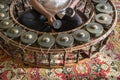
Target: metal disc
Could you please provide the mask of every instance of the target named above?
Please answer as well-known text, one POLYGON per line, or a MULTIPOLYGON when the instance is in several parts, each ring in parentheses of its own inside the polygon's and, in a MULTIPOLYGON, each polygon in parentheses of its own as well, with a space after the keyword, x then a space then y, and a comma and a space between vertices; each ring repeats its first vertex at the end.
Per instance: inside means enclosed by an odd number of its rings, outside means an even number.
POLYGON ((48 48, 49 48, 54 45, 55 41, 55 39, 52 35, 48 34, 45 34, 41 35, 38 39, 38 44, 43 47, 48 48))
POLYGON ((73 36, 76 41, 88 42, 90 39, 90 35, 87 31, 83 30, 75 30, 77 31, 73 32, 73 36))
POLYGON ((99 14, 98 14, 95 16, 95 20, 100 23, 103 24, 104 24, 108 25, 112 23, 112 17, 110 15, 101 13, 99 14))
POLYGON ((53 23, 53 28, 58 29, 62 26, 62 22, 59 20, 55 20, 53 23))
POLYGON ((10 20, 6 19, 8 20, 4 20, 0 22, 0 29, 5 29, 9 28, 13 26, 13 22, 14 21, 10 20))
POLYGON ((96 5, 96 10, 100 12, 107 13, 108 13, 108 14, 113 12, 112 6, 108 5, 109 4, 105 4, 99 3, 101 4, 96 5))
POLYGON ((6 0, 6 3, 9 4, 14 0, 6 0))
POLYGON ((65 13, 66 15, 71 17, 75 12, 74 9, 68 7, 65 11, 65 13))
POLYGON ((4 3, 9 4, 14 0, 0 0, 1 3, 4 3))
POLYGON ((9 15, 9 14, 5 12, 1 12, 0 10, 0 20, 2 20, 8 17, 9 15))
POLYGON ((8 5, 1 3, 0 4, 0 11, 4 11, 3 12, 10 10, 9 9, 8 5))
POLYGON ((95 3, 106 3, 108 1, 106 0, 91 0, 95 3))
POLYGON ((25 32, 25 33, 21 35, 21 41, 26 44, 32 44, 37 40, 37 36, 38 36, 36 33, 28 31, 29 32, 25 32))
POLYGON ((14 26, 16 27, 12 27, 7 30, 7 35, 12 38, 16 38, 20 36, 22 33, 23 29, 19 26, 14 26))
POLYGON ((69 34, 65 34, 67 33, 63 34, 58 34, 57 38, 56 39, 57 44, 61 46, 62 47, 68 47, 72 46, 72 45, 74 41, 73 37, 69 34))
POLYGON ((86 27, 87 31, 88 31, 93 34, 96 36, 94 37, 96 37, 100 36, 103 32, 103 30, 104 30, 102 25, 98 23, 89 23, 86 27))

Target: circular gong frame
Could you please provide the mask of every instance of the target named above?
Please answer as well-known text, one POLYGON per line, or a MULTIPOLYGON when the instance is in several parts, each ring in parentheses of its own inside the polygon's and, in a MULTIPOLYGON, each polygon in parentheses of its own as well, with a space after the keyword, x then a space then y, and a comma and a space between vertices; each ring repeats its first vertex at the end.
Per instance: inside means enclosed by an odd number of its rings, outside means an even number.
MULTIPOLYGON (((1 47, 11 56, 15 59, 16 59, 22 62, 23 63, 30 64, 34 66, 48 68, 55 68, 59 67, 68 66, 74 65, 82 61, 80 58, 80 54, 81 54, 86 57, 82 59, 88 58, 90 58, 90 56, 97 52, 99 52, 107 41, 109 37, 108 37, 112 32, 116 24, 117 20, 117 13, 115 8, 113 4, 110 0, 108 0, 107 3, 109 3, 113 8, 113 12, 109 15, 112 16, 112 22, 109 26, 108 24, 109 29, 104 29, 104 32, 100 37, 96 38, 91 38, 89 42, 82 44, 78 44, 74 42, 73 46, 71 47, 62 48, 56 47, 56 44, 54 44, 54 46, 49 49, 39 47, 39 45, 35 43, 32 45, 28 45, 22 44, 19 38, 15 39, 13 39, 9 38, 5 33, 7 32, 1 31, 0 34, 0 42, 3 41, 3 42, 0 47, 1 47), (63 60, 62 64, 54 64, 53 66, 52 58, 51 60, 50 56, 54 56, 54 54, 59 54, 61 55, 63 60), (49 56, 44 60, 48 60, 48 62, 47 64, 39 63, 40 62, 36 60, 40 58, 42 57, 40 57, 38 58, 38 55, 44 55, 49 56), (67 62, 67 58, 70 58, 65 56, 73 52, 75 53, 73 53, 76 57, 76 61, 74 62, 67 62), (26 59, 25 55, 27 55, 27 58, 29 55, 33 55, 35 59, 30 61, 32 62, 26 61, 25 57, 26 59), (6 45, 7 45, 7 47, 13 46, 9 49, 11 49, 15 52, 12 53, 8 51, 10 50, 7 48, 6 49, 6 45), (95 47, 97 46, 96 50, 93 50, 93 47, 95 47), (6 41, 8 43, 6 44, 4 44, 6 41), (18 51, 22 51, 17 54, 18 51), (31 54, 27 54, 29 52, 31 52, 31 54), (18 56, 15 56, 16 55, 18 56)), ((68 31, 60 32, 49 32, 51 33, 48 33, 56 38, 58 34, 63 33, 63 34, 66 33, 71 35, 74 31, 84 29, 87 24, 95 21, 95 15, 97 15, 97 14, 95 10, 95 4, 97 3, 93 3, 91 0, 87 0, 88 5, 91 6, 91 11, 89 15, 88 20, 86 21, 80 26, 74 29, 68 31)), ((46 32, 41 32, 30 29, 23 25, 18 22, 14 15, 14 5, 16 4, 15 0, 11 3, 10 7, 10 11, 9 9, 10 16, 9 19, 13 20, 14 24, 17 25, 18 25, 26 31, 30 31, 35 33, 39 35, 39 36, 45 33, 46 32)), ((78 13, 81 13, 79 12, 81 11, 77 10, 78 13)))

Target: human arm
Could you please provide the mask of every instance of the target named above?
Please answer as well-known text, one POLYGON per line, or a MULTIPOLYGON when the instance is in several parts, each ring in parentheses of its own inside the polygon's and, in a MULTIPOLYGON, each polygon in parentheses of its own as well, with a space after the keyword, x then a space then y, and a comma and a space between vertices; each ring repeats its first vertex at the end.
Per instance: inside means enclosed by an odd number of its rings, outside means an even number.
POLYGON ((30 4, 31 4, 33 8, 46 17, 47 17, 49 24, 53 25, 51 24, 53 23, 55 19, 54 15, 53 15, 44 8, 40 3, 40 2, 37 1, 39 0, 30 0, 30 4))
POLYGON ((69 7, 73 9, 74 9, 76 5, 77 5, 80 0, 72 0, 72 1, 69 7))

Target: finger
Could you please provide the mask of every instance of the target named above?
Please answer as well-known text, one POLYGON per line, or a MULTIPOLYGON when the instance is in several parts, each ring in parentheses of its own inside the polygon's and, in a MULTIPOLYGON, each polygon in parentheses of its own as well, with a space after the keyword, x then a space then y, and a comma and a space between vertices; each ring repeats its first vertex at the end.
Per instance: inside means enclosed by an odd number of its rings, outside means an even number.
POLYGON ((57 18, 53 17, 53 21, 57 20, 55 19, 57 18))
POLYGON ((50 21, 51 24, 55 21, 51 18, 50 21))
POLYGON ((52 19, 48 20, 49 24, 52 25, 52 20, 50 20, 52 19))
POLYGON ((51 25, 51 21, 49 19, 48 23, 51 25))

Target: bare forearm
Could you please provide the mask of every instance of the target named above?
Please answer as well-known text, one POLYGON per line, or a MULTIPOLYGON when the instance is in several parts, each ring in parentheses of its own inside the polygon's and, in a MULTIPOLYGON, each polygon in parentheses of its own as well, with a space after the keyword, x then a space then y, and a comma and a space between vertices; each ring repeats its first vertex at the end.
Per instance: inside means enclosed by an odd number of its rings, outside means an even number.
POLYGON ((76 8, 75 7, 78 3, 80 0, 72 0, 72 2, 70 6, 68 7, 72 8, 76 8))
POLYGON ((30 2, 34 9, 38 11, 40 13, 47 17, 50 13, 36 0, 30 0, 30 2))
POLYGON ((48 21, 48 23, 52 25, 55 19, 54 15, 49 12, 36 0, 30 0, 31 5, 40 13, 46 17, 47 17, 48 21))

